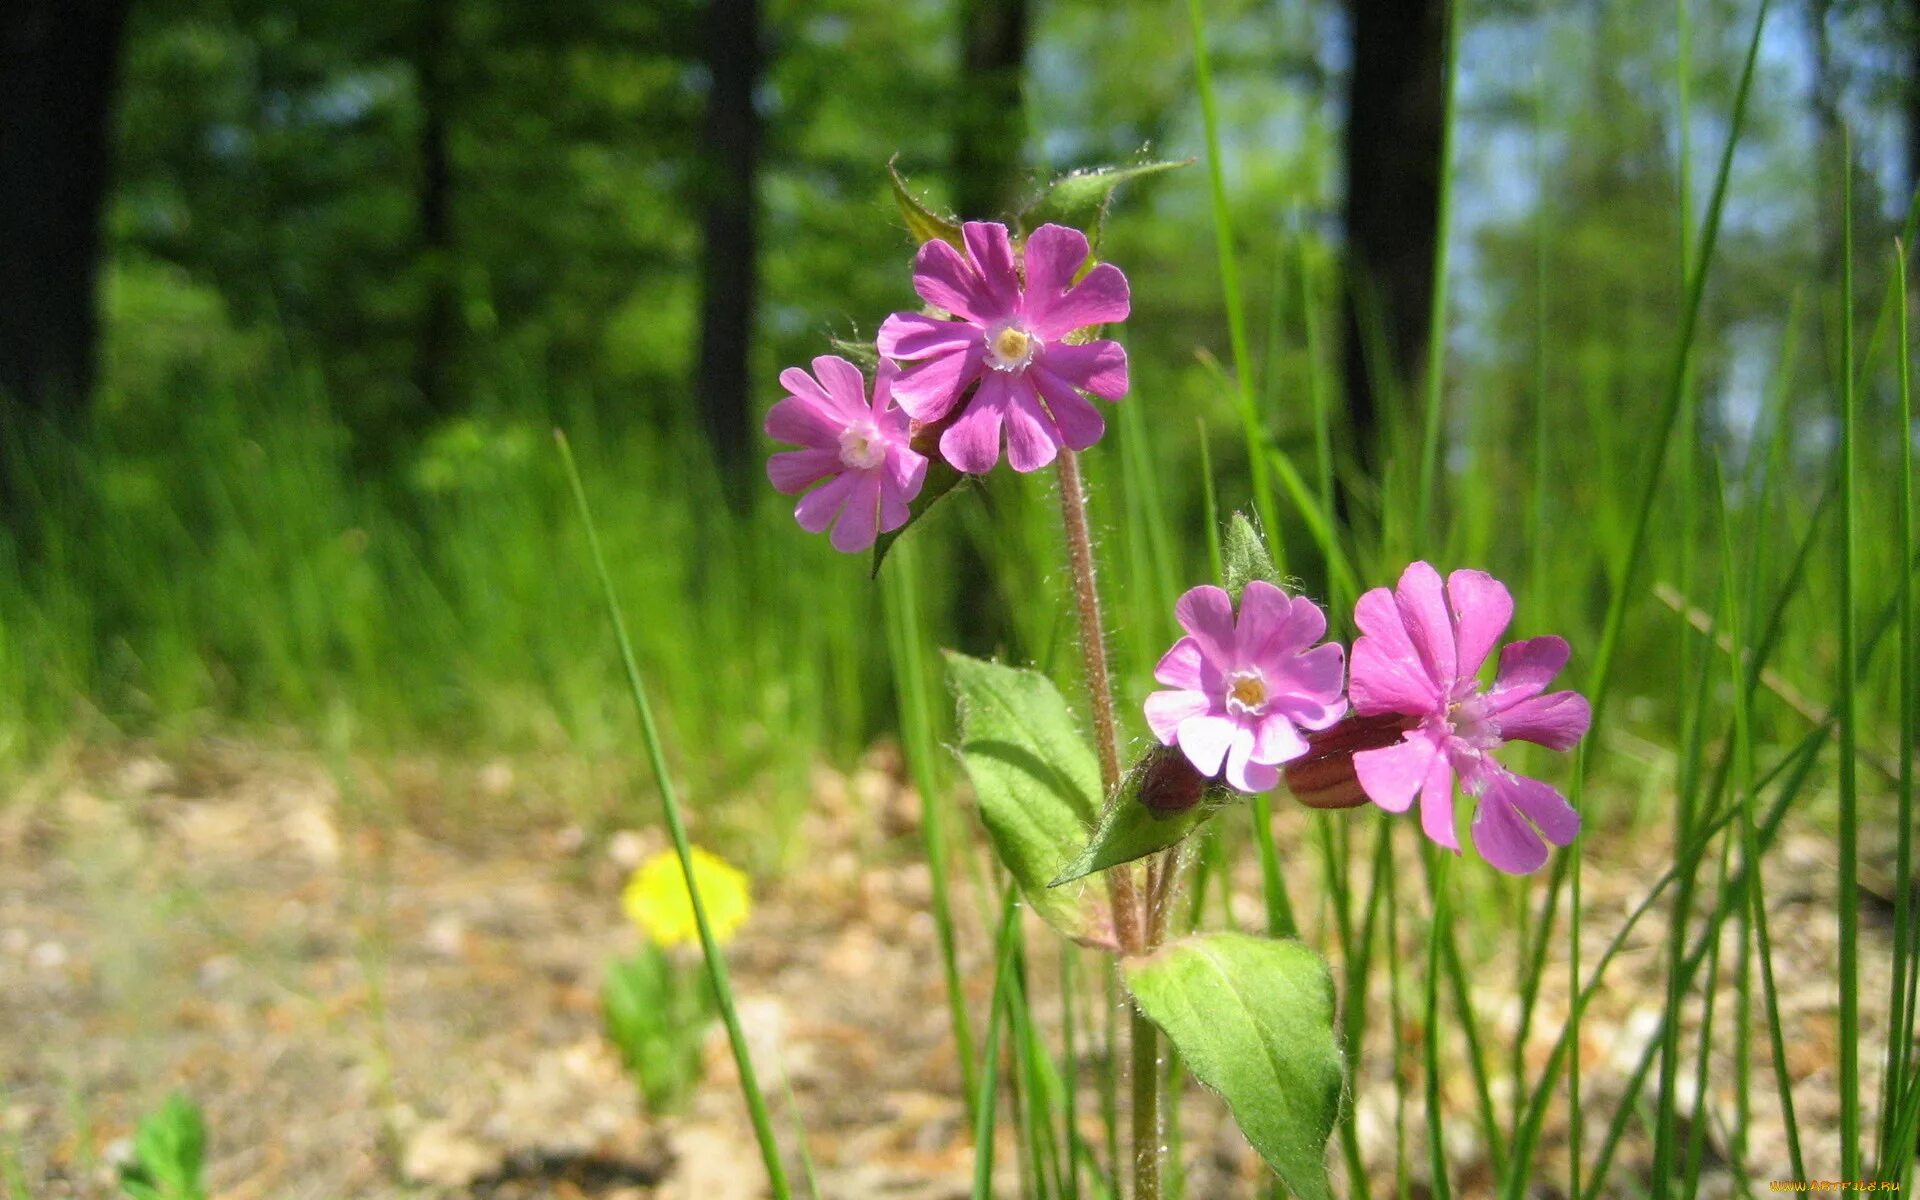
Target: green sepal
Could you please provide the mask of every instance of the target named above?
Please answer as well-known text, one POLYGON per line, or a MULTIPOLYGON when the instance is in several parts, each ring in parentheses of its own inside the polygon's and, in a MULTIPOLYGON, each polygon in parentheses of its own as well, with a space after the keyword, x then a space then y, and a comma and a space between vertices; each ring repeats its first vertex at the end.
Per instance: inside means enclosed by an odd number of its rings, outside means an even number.
POLYGON ((1177 747, 1154 746, 1136 762, 1106 806, 1099 823, 1080 854, 1048 885, 1055 888, 1101 870, 1136 860, 1178 844, 1237 797, 1231 789, 1200 776, 1177 747))
POLYGON ((1340 1112, 1344 1069, 1334 1025, 1334 988, 1326 961, 1301 943, 1224 932, 1190 936, 1122 964, 1123 979, 1143 1013, 1167 1034, 1193 1076, 1223 1096, 1248 1140, 1299 1200, 1331 1200, 1333 1195, 1326 1167, 1326 1145, 1340 1112))
POLYGON ((997 857, 1014 878, 1033 910, 1060 932, 1084 944, 1113 948, 1111 918, 1086 886, 1047 887, 1079 847, 1096 818, 1101 789, 1098 763, 1060 693, 1045 675, 947 651, 947 675, 957 703, 961 756, 997 857))
POLYGON ((1237 605, 1246 584, 1254 580, 1264 580, 1278 586, 1284 585, 1262 539, 1244 514, 1236 512, 1228 523, 1223 545, 1223 566, 1225 589, 1237 605))
POLYGON ((1086 233, 1091 246, 1097 249, 1102 226, 1114 192, 1121 184, 1189 165, 1194 159, 1176 161, 1154 161, 1125 166, 1093 168, 1061 175, 1051 180, 1018 216, 1018 225, 1022 237, 1042 224, 1053 223, 1079 229, 1086 233))
POLYGON ((917 245, 936 239, 943 240, 958 248, 963 248, 962 231, 959 223, 955 219, 937 214, 914 195, 896 167, 897 159, 888 161, 888 169, 893 197, 902 216, 909 234, 917 245))

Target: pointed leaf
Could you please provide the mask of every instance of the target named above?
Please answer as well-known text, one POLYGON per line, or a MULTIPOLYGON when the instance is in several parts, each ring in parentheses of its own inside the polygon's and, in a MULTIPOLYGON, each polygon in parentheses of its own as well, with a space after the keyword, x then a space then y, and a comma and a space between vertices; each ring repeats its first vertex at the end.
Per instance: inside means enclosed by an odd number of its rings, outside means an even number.
POLYGON ((1327 963, 1303 944, 1233 933, 1190 936, 1123 964, 1123 977, 1140 1008, 1170 1039, 1195 1077, 1224 1096, 1244 1134, 1300 1200, 1332 1200, 1324 1152, 1339 1111, 1344 1067, 1333 1024, 1334 991, 1327 963))
POLYGON ((1061 932, 1087 944, 1112 945, 1110 920, 1085 885, 1048 889, 1048 885, 1079 848, 1096 816, 1100 787, 1098 763, 1058 691, 1044 675, 950 652, 946 654, 948 677, 958 705, 962 758, 996 852, 1036 912, 1061 932))
POLYGON ((951 493, 970 478, 936 455, 930 458, 920 492, 910 503, 907 521, 897 529, 879 534, 874 544, 870 578, 877 578, 885 557, 896 540, 910 529, 939 501, 951 493))
POLYGON ((936 214, 914 195, 897 169, 895 161, 889 160, 888 168, 894 200, 916 245, 935 239, 945 240, 957 248, 964 249, 961 227, 956 220, 936 214))
POLYGON ((1056 178, 1046 185, 1040 194, 1018 217, 1022 234, 1049 222, 1080 229, 1087 234, 1090 244, 1097 250, 1102 225, 1114 191, 1123 183, 1188 165, 1193 159, 1178 161, 1143 162, 1135 165, 1097 168, 1073 172, 1056 178))
POLYGON ((1247 582, 1258 579, 1282 586, 1283 582, 1263 541, 1248 518, 1243 513, 1235 513, 1228 525, 1223 547, 1224 587, 1237 604, 1247 582))
POLYGON ((1234 792, 1200 775, 1177 747, 1154 746, 1132 767, 1117 793, 1109 801, 1098 826, 1081 852, 1049 885, 1055 888, 1093 873, 1144 857, 1177 844, 1234 799, 1234 792))

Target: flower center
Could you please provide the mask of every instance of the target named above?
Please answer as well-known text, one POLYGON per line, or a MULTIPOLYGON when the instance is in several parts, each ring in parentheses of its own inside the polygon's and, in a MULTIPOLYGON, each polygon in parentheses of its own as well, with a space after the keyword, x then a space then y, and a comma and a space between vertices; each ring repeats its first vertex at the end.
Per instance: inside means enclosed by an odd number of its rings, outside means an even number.
POLYGON ((1449 704, 1447 714, 1447 723, 1454 738, 1477 751, 1487 751, 1498 747, 1502 742, 1497 728, 1489 717, 1483 696, 1477 693, 1449 704))
POLYGON ((869 426, 849 426, 840 436, 840 459, 844 466, 852 470, 868 470, 880 465, 885 459, 885 446, 876 429, 869 426))
POLYGON ((1006 324, 987 335, 988 363, 996 370, 1010 372, 1022 369, 1031 361, 1039 345, 1039 339, 1017 325, 1006 324))
POLYGON ((1231 674, 1227 677, 1226 706, 1229 712, 1236 715, 1257 715, 1263 712, 1268 699, 1268 691, 1264 678, 1257 669, 1231 674))

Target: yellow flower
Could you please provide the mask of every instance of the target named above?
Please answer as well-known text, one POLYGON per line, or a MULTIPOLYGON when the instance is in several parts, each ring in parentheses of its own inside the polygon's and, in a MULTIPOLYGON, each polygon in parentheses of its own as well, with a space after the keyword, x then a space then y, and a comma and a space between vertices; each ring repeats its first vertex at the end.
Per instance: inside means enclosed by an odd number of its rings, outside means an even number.
MULTIPOLYGON (((698 942, 698 931, 678 856, 671 850, 654 855, 636 869, 623 891, 623 904, 627 915, 650 940, 665 948, 698 942)), ((693 876, 716 941, 725 945, 745 921, 752 907, 748 876, 727 862, 699 847, 692 847, 693 876)))

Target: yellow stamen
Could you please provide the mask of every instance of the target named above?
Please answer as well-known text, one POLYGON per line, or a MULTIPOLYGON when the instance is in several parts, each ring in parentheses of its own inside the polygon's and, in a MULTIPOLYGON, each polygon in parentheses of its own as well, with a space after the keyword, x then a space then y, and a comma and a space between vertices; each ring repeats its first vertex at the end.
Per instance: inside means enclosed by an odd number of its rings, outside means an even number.
POLYGON ((1019 328, 1007 327, 997 334, 994 341, 994 351, 1003 361, 1012 362, 1020 360, 1028 351, 1031 337, 1019 328))
POLYGON ((1234 682, 1231 691, 1232 698, 1241 705, 1250 709, 1256 708, 1263 704, 1267 697, 1266 689, 1262 680, 1253 676, 1245 676, 1234 682))

